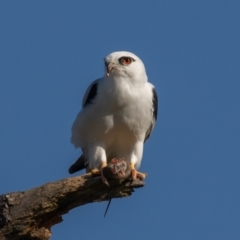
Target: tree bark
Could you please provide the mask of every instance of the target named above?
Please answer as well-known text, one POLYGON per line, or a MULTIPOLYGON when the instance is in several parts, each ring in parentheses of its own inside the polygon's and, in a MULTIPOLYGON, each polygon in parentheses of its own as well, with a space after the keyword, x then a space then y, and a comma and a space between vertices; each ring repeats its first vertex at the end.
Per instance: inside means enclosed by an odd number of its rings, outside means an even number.
POLYGON ((62 215, 67 213, 74 208, 89 203, 104 201, 106 201, 112 198, 120 198, 130 196, 135 188, 144 187, 144 182, 138 179, 131 181, 127 178, 121 182, 118 180, 110 180, 110 187, 109 187, 102 183, 101 177, 94 177, 90 174, 86 174, 84 175, 65 179, 50 183, 22 192, 16 192, 0 195, 0 240, 29 240, 48 240, 51 236, 51 227, 56 224, 62 222, 62 215))

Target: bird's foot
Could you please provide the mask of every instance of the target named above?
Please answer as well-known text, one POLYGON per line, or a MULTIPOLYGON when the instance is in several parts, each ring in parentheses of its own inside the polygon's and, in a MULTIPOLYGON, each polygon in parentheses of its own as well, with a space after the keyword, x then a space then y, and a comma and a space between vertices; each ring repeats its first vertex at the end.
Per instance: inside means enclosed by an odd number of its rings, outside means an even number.
POLYGON ((109 184, 106 177, 104 176, 103 169, 104 168, 108 165, 107 164, 106 162, 103 162, 101 166, 100 171, 99 169, 95 169, 91 170, 92 176, 101 176, 102 180, 102 182, 108 186, 109 186, 109 184))
POLYGON ((108 186, 109 188, 109 184, 106 177, 104 175, 103 170, 103 166, 101 169, 101 174, 102 182, 108 186))
POLYGON ((134 165, 131 164, 131 179, 134 180, 137 178, 141 179, 139 180, 144 180, 146 177, 147 175, 148 174, 139 172, 135 169, 134 165))
POLYGON ((91 174, 95 177, 96 176, 100 176, 101 174, 100 170, 96 169, 92 169, 91 172, 91 174))

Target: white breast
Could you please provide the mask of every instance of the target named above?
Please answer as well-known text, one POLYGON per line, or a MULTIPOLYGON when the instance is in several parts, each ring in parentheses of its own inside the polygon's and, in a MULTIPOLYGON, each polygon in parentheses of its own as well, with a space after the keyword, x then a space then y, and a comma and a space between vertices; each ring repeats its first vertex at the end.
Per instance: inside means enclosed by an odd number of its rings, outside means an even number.
POLYGON ((98 89, 98 95, 96 102, 83 109, 78 115, 73 127, 72 143, 77 147, 84 148, 90 144, 97 141, 103 141, 110 148, 120 145, 131 145, 131 142, 140 141, 144 141, 145 134, 152 121, 152 86, 147 82, 134 86, 125 81, 113 82, 109 82, 110 78, 105 81, 102 81, 98 89))

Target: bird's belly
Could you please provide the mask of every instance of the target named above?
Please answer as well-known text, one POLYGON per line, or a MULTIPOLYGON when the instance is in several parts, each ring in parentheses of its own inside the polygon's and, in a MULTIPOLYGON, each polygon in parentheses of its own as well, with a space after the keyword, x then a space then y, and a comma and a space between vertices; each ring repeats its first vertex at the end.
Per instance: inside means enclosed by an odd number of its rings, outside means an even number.
POLYGON ((149 126, 145 123, 150 121, 140 121, 141 116, 125 109, 121 110, 123 111, 118 110, 117 112, 110 116, 106 117, 105 121, 106 121, 104 125, 109 127, 105 129, 105 132, 102 132, 100 141, 104 144, 106 148, 106 152, 108 157, 115 157, 119 158, 123 157, 127 155, 127 153, 132 152, 133 149, 136 143, 140 141, 143 142, 145 137, 145 134, 149 126))
POLYGON ((77 144, 74 145, 84 148, 93 144, 100 143, 106 146, 107 149, 116 148, 124 148, 131 147, 134 143, 144 141, 146 132, 148 129, 152 120, 152 115, 150 109, 146 107, 141 103, 135 102, 121 107, 114 105, 110 108, 105 108, 96 106, 81 113, 79 117, 79 121, 77 125, 78 129, 74 132, 78 133, 74 139, 77 144))
POLYGON ((111 130, 106 133, 105 134, 105 138, 106 140, 104 141, 106 152, 108 159, 110 158, 110 159, 114 157, 118 158, 122 158, 129 154, 132 150, 133 149, 135 144, 138 140, 137 141, 137 137, 135 134, 127 125, 123 124, 116 124, 111 130))

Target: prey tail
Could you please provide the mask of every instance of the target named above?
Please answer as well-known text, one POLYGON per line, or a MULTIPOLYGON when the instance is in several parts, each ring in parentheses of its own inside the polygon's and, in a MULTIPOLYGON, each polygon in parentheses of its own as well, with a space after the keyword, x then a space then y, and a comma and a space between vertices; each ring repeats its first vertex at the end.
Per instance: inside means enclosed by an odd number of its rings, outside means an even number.
POLYGON ((110 205, 112 198, 110 198, 108 202, 108 204, 104 214, 104 218, 105 218, 110 205))

